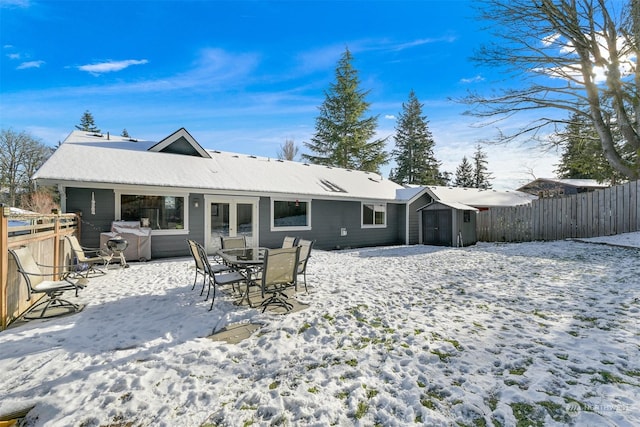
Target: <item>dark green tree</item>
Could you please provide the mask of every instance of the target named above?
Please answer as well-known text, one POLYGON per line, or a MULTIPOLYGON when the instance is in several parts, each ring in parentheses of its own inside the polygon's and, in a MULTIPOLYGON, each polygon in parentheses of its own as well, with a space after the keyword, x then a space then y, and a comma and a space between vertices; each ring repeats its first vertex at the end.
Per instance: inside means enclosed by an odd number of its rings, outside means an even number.
POLYGON ((474 153, 472 161, 473 165, 473 183, 472 187, 482 189, 488 189, 492 188, 491 182, 490 182, 492 178, 490 173, 488 171, 488 162, 486 153, 482 149, 482 147, 478 144, 474 153))
POLYGON ((439 170, 441 164, 434 155, 435 142, 428 126, 427 118, 422 113, 422 105, 416 97, 415 92, 411 90, 408 101, 402 104, 402 110, 399 114, 395 137, 395 147, 392 153, 397 166, 394 172, 394 181, 400 184, 433 185, 442 185, 444 182, 439 170))
POLYGON ((453 185, 457 187, 461 187, 474 188, 474 172, 472 164, 468 160, 466 156, 464 156, 461 162, 456 169, 453 185))
MULTIPOLYGON (((614 169, 607 161, 603 154, 599 138, 593 124, 582 115, 573 113, 564 131, 558 133, 558 138, 563 148, 560 161, 556 170, 559 177, 573 179, 594 179, 600 182, 609 182, 613 183, 622 181, 626 178, 614 169)), ((636 154, 632 152, 625 152, 621 146, 618 150, 625 158, 630 159, 636 154)), ((616 145, 620 145, 618 138, 616 145)), ((615 130, 614 135, 619 134, 615 130)))
POLYGON ((347 48, 338 63, 335 73, 336 80, 325 93, 325 100, 319 108, 320 112, 316 120, 314 137, 303 144, 314 154, 302 154, 302 158, 312 163, 350 169, 379 172, 380 166, 388 162, 388 155, 384 150, 386 138, 369 141, 374 137, 377 125, 377 116, 365 117, 370 104, 365 99, 368 92, 361 90, 357 71, 352 65, 352 57, 350 52, 347 48))
POLYGON ((100 129, 96 127, 92 114, 87 110, 83 114, 80 121, 80 125, 75 125, 76 129, 88 132, 101 133, 100 129))
POLYGON ((130 138, 130 136, 126 128, 124 128, 121 134, 122 137, 126 138, 130 138))

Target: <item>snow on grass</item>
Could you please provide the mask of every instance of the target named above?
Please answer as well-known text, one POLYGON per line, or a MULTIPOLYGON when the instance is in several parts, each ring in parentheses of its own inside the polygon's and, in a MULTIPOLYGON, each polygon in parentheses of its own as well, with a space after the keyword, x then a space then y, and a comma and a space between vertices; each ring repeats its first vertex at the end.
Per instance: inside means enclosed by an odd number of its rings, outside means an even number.
POLYGON ((125 426, 290 425, 533 425, 640 425, 640 282, 638 250, 565 241, 548 243, 482 244, 466 248, 441 248, 426 246, 369 248, 331 252, 314 251, 308 269, 309 294, 297 294, 310 308, 283 316, 235 306, 231 295, 219 296, 211 313, 197 290, 192 291, 192 261, 185 258, 138 264, 92 280, 79 299, 88 305, 80 314, 32 323, 0 332, 0 409, 34 403, 27 425, 125 426), (206 338, 213 331, 235 322, 262 322, 265 326, 240 344, 227 344, 206 338))

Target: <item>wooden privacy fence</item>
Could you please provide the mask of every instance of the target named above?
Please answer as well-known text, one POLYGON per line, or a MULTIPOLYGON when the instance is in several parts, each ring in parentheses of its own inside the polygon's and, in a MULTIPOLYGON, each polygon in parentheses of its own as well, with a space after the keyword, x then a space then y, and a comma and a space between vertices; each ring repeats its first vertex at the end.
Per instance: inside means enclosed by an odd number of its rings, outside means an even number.
POLYGON ((477 224, 477 236, 479 241, 496 242, 519 242, 541 240, 559 240, 567 238, 583 238, 612 235, 629 232, 640 231, 640 217, 638 213, 640 205, 640 181, 634 181, 622 185, 560 198, 546 198, 535 200, 529 205, 504 208, 493 208, 478 213, 477 224))
MULTIPOLYGON (((17 271, 14 259, 8 254, 8 249, 24 246, 29 247, 36 261, 41 264, 51 266, 69 265, 73 260, 70 249, 64 242, 64 236, 75 233, 78 229, 78 220, 75 214, 50 215, 30 214, 11 215, 9 208, 0 206, 0 330, 4 330, 9 324, 20 316, 39 300, 44 294, 32 295, 31 301, 27 301, 27 289, 23 279, 17 271)), ((44 270, 44 274, 52 272, 44 270)))

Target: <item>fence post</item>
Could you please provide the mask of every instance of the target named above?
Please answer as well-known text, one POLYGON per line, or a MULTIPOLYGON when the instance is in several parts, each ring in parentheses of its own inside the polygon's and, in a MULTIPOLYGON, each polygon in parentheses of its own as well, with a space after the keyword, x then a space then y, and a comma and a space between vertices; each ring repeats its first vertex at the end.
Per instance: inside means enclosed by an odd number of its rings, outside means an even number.
POLYGON ((8 269, 8 217, 10 210, 4 204, 0 204, 0 330, 5 330, 7 326, 8 311, 7 304, 7 291, 8 269))

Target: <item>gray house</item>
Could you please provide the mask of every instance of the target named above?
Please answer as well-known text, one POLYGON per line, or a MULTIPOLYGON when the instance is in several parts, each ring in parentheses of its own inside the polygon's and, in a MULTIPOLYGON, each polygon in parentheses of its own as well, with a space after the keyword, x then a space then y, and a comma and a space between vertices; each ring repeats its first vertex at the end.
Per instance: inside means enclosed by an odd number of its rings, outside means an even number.
POLYGON ((186 238, 202 242, 210 252, 219 246, 219 236, 244 235, 254 246, 279 247, 285 236, 295 236, 316 241, 315 248, 326 249, 401 244, 417 244, 422 242, 419 208, 441 198, 436 191, 446 191, 443 187, 404 187, 373 173, 204 149, 183 127, 159 142, 147 141, 74 130, 33 177, 39 185, 56 185, 61 197, 62 212, 78 212, 81 216, 81 243, 86 246, 99 247, 101 233, 110 232, 114 221, 140 222, 150 229, 151 258, 188 255, 186 238))
POLYGON ((417 243, 417 214, 414 207, 420 202, 415 190, 407 194, 404 188, 378 174, 205 149, 183 128, 159 142, 143 141, 115 136, 78 131, 73 131, 33 177, 39 185, 56 185, 61 196, 62 212, 79 212, 82 216, 81 241, 86 246, 99 246, 101 233, 110 231, 113 221, 145 221, 151 229, 151 249, 153 258, 188 254, 185 239, 194 239, 205 244, 208 250, 216 249, 222 235, 245 235, 251 244, 269 247, 279 246, 284 236, 291 235, 316 241, 316 248, 323 249, 396 244, 417 243), (402 199, 408 194, 414 200, 402 199), (414 224, 411 237, 409 224, 414 224))

